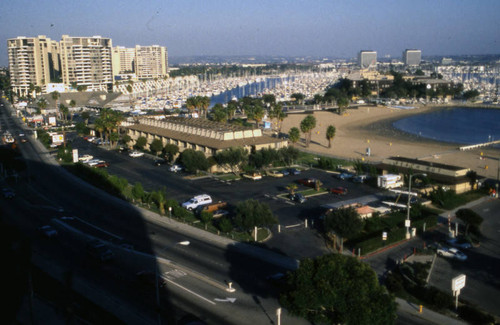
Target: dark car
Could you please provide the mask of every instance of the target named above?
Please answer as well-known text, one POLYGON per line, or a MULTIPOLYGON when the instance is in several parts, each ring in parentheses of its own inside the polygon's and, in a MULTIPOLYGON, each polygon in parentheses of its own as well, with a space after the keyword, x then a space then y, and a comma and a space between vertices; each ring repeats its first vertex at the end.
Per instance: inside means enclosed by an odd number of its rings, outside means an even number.
POLYGON ((330 193, 340 195, 344 195, 348 193, 348 192, 347 188, 343 187, 335 187, 337 188, 332 188, 330 189, 330 193))
POLYGON ((4 188, 2 188, 2 194, 4 197, 5 198, 13 198, 15 197, 15 193, 13 189, 6 187, 4 188))
POLYGON ((288 168, 289 174, 294 175, 300 175, 301 171, 295 168, 290 168, 289 170, 288 168))
POLYGON ((109 247, 99 240, 95 240, 88 242, 86 248, 88 254, 92 257, 103 262, 108 261, 113 259, 114 255, 113 253, 109 247))
POLYGON ((158 166, 165 165, 167 163, 166 160, 162 159, 155 159, 153 163, 154 166, 158 166))
POLYGON ((291 174, 290 173, 288 169, 284 169, 280 170, 280 172, 283 176, 287 176, 291 174))
POLYGON ((306 178, 302 179, 296 180, 298 181, 296 182, 305 186, 311 187, 315 187, 316 183, 319 180, 312 178, 306 178))
POLYGON ((295 193, 294 195, 290 194, 290 196, 289 196, 291 200, 299 203, 303 203, 307 200, 306 199, 301 193, 295 193))

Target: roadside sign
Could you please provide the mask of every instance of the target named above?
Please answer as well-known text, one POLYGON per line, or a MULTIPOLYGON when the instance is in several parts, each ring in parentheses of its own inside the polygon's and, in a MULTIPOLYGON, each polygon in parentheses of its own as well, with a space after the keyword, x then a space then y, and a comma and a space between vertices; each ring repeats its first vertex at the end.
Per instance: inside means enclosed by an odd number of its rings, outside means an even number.
POLYGON ((382 234, 382 238, 384 241, 387 240, 387 232, 383 232, 382 234))
POLYGON ((458 291, 463 288, 465 287, 466 277, 465 273, 460 275, 452 279, 452 290, 454 291, 458 291))
POLYGON ((409 228, 411 224, 411 221, 408 219, 406 219, 405 222, 405 227, 409 228))

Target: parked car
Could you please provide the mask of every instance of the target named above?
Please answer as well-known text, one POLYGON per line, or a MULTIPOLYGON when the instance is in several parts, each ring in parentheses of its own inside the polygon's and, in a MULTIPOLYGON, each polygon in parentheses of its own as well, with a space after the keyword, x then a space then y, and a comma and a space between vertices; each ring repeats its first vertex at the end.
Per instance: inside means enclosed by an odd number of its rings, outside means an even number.
POLYGON ((167 161, 163 159, 155 159, 153 163, 154 166, 159 166, 163 165, 167 163, 167 161))
POLYGON ((101 161, 96 164, 92 166, 94 167, 97 168, 104 168, 109 167, 110 164, 109 163, 104 161, 101 161))
POLYGON ((92 257, 103 262, 112 260, 114 256, 114 254, 109 247, 99 240, 93 240, 89 242, 88 241, 86 248, 87 253, 92 257))
POLYGON ((314 178, 306 178, 302 179, 296 180, 298 181, 296 182, 305 186, 311 187, 315 187, 316 183, 318 180, 314 178))
POLYGON ((330 193, 340 195, 344 195, 348 193, 348 192, 347 188, 343 187, 337 187, 335 188, 330 188, 330 193))
POLYGON ((306 200, 306 199, 303 194, 299 193, 294 193, 293 195, 291 194, 290 193, 289 198, 293 201, 300 203, 304 203, 306 200))
POLYGON ((267 176, 276 177, 283 177, 284 175, 280 171, 272 170, 266 172, 267 176))
POLYGON ((346 180, 351 178, 355 176, 354 175, 349 173, 342 173, 335 176, 337 177, 337 178, 342 180, 346 180))
POLYGON ((196 209, 198 206, 210 204, 212 203, 212 198, 207 194, 201 194, 203 195, 198 195, 183 203, 182 207, 187 209, 190 210, 196 209))
POLYGON ((228 203, 223 201, 219 201, 217 202, 204 205, 201 205, 197 207, 195 212, 198 214, 202 214, 200 213, 204 211, 210 212, 214 212, 218 210, 221 210, 227 207, 228 203))
POLYGON ((3 187, 5 188, 2 188, 2 194, 4 198, 9 198, 7 199, 13 198, 15 197, 15 193, 13 189, 7 187, 3 187))
POLYGON ((85 162, 93 159, 93 156, 88 154, 86 154, 81 156, 77 159, 80 161, 85 162))
POLYGON ((183 170, 182 166, 175 164, 173 165, 168 169, 172 172, 178 172, 183 170))
POLYGON ((471 243, 463 239, 451 238, 447 240, 447 244, 454 247, 464 249, 468 249, 472 247, 471 243))
POLYGON ((137 151, 133 151, 129 153, 129 156, 133 158, 141 157, 145 154, 142 152, 137 151))
POLYGON ((352 180, 354 181, 352 182, 360 183, 364 183, 368 178, 368 176, 366 175, 359 175, 355 176, 352 180))
POLYGON ((467 256, 456 248, 449 248, 442 246, 437 249, 437 251, 436 251, 439 256, 448 257, 462 261, 465 261, 467 258, 467 256))
POLYGON ((291 174, 290 173, 288 169, 284 169, 280 170, 280 172, 283 176, 287 176, 291 174))
POLYGON ((290 168, 289 170, 288 168, 289 174, 294 175, 300 175, 301 173, 301 171, 295 168, 290 168))
POLYGON ((247 173, 243 174, 243 177, 246 178, 251 179, 255 181, 256 180, 261 180, 262 178, 262 174, 258 172, 250 172, 252 173, 247 173))
POLYGON ((49 225, 46 225, 39 228, 38 229, 41 234, 45 237, 50 238, 57 236, 58 233, 56 229, 49 225))

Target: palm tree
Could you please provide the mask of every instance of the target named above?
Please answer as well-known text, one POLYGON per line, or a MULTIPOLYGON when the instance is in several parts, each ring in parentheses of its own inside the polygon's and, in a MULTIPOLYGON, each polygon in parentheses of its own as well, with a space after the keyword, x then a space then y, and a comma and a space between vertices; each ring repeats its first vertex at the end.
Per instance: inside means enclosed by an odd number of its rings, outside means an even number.
POLYGON ((316 118, 312 115, 308 115, 301 121, 300 128, 302 132, 306 135, 306 147, 308 147, 311 140, 311 136, 312 132, 316 125, 316 118))
POLYGON ((326 137, 328 141, 328 148, 331 148, 331 141, 332 141, 334 137, 336 132, 336 128, 332 125, 331 125, 327 127, 326 136, 326 137))
POLYGON ((68 106, 67 108, 65 105, 61 104, 60 103, 59 108, 61 114, 62 120, 67 121, 67 116, 69 112, 68 106))
POLYGON ((293 145, 299 141, 300 137, 300 132, 298 128, 296 127, 292 127, 289 132, 289 138, 293 145))
POLYGON ((207 112, 210 105, 211 100, 210 97, 206 96, 201 96, 199 100, 199 104, 203 113, 203 115, 206 119, 207 112))
POLYGON ((290 183, 286 188, 292 196, 293 195, 295 194, 295 190, 297 190, 298 186, 298 185, 294 183, 290 183))
POLYGON ((37 104, 40 111, 41 110, 45 110, 43 109, 47 108, 48 103, 47 102, 45 98, 43 97, 41 97, 37 104))
POLYGON ((186 101, 186 108, 190 111, 191 115, 198 107, 199 103, 199 96, 191 96, 193 97, 188 97, 186 101))
MULTIPOLYGON (((69 104, 70 105, 73 110, 74 108, 76 105, 76 104, 75 100, 71 100, 69 104)), ((70 114, 70 119, 72 123, 73 118, 73 114, 70 114)))
POLYGON ((35 86, 35 95, 37 98, 38 94, 40 94, 42 92, 42 88, 39 86, 35 86))
POLYGON ((340 115, 343 114, 344 111, 347 106, 348 108, 349 103, 349 99, 346 97, 343 96, 337 99, 337 103, 340 115))
POLYGON ((58 91, 55 91, 51 92, 51 97, 55 102, 55 106, 53 106, 57 109, 58 107, 57 102, 58 104, 58 100, 60 97, 60 93, 58 91))

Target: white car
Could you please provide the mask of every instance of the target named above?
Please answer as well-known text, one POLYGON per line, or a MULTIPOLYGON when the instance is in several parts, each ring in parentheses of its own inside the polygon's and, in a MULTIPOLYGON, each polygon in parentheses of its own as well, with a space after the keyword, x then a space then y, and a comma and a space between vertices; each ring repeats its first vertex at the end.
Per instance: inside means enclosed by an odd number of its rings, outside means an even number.
POLYGON ((465 261, 467 258, 467 256, 463 253, 457 249, 455 248, 453 248, 441 247, 437 249, 437 254, 440 256, 453 258, 461 261, 465 261))
POLYGON ((46 238, 51 238, 57 236, 58 233, 56 229, 49 225, 46 225, 41 227, 40 226, 39 230, 43 236, 48 237, 46 238))
POLYGON ((84 161, 84 164, 86 164, 90 166, 93 166, 99 163, 102 160, 96 159, 92 159, 90 160, 84 161))
POLYGON ((80 162, 81 161, 88 161, 93 159, 93 156, 88 154, 84 154, 86 155, 83 155, 78 158, 80 162))
POLYGON ((189 210, 193 210, 197 208, 198 206, 203 205, 210 204, 212 203, 212 199, 209 195, 205 194, 201 194, 203 195, 198 195, 183 203, 182 207, 189 210))
POLYGON ((169 170, 172 172, 175 172, 182 171, 182 167, 178 165, 172 165, 169 170))
POLYGON ((144 153, 142 152, 137 151, 133 151, 129 153, 129 156, 133 158, 140 157, 144 155, 144 153))

